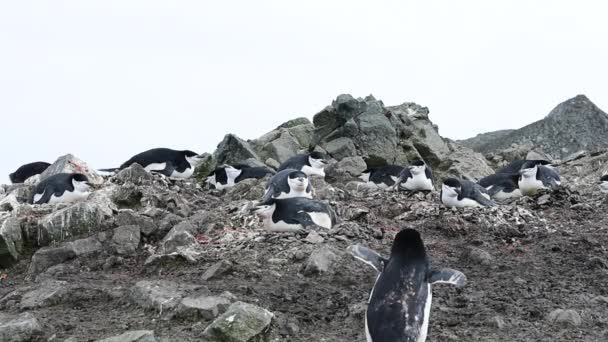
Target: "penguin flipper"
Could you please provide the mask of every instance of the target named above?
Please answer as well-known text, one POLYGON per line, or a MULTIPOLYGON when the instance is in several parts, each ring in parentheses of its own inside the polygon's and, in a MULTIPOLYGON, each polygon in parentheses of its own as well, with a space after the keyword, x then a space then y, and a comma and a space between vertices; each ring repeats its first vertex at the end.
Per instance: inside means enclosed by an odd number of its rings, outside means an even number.
POLYGON ((455 270, 447 268, 440 269, 433 269, 429 272, 428 277, 428 282, 431 284, 450 284, 459 287, 463 287, 466 283, 466 276, 462 272, 455 270))
POLYGON ((274 194, 274 188, 271 184, 266 190, 261 200, 261 204, 265 204, 270 202, 271 201, 274 194))
POLYGON ((151 172, 155 172, 160 173, 168 177, 172 177, 171 176, 176 170, 176 169, 173 163, 169 162, 168 161, 165 165, 165 168, 161 170, 151 170, 151 172))
POLYGON ((348 252, 355 258, 369 265, 374 268, 378 272, 382 272, 387 259, 383 257, 375 251, 360 245, 352 245, 347 248, 348 252))
POLYGON ((49 202, 51 198, 51 196, 56 193, 55 192, 54 188, 52 186, 49 186, 45 187, 41 198, 40 198, 36 201, 34 201, 34 196, 37 194, 32 194, 31 203, 34 204, 44 204, 49 202))

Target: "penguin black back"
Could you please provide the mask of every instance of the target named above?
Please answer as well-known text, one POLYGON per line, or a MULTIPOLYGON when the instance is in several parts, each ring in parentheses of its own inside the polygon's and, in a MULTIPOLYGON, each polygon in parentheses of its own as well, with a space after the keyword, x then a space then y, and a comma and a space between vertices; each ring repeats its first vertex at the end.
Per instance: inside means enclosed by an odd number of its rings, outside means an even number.
POLYGON ((44 162, 35 162, 29 163, 21 166, 13 173, 9 174, 9 178, 12 183, 22 183, 29 178, 35 175, 43 173, 51 164, 44 162))

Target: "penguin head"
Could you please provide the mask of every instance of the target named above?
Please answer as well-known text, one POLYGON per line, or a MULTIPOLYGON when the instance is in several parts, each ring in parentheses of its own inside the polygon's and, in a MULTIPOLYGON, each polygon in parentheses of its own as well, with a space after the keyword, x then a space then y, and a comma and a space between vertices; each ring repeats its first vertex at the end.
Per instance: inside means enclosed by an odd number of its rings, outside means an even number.
POLYGON ((425 171, 426 165, 422 160, 417 159, 413 161, 412 161, 408 167, 408 168, 413 175, 415 175, 423 173, 425 171))
POLYGON ((15 178, 15 173, 11 173, 9 174, 9 178, 11 182, 12 183, 16 183, 15 178))
POLYGON ((458 179, 454 178, 448 178, 446 179, 445 179, 442 185, 442 192, 446 195, 452 197, 456 197, 461 193, 462 189, 462 185, 460 181, 458 179))
POLYGON ((304 172, 300 171, 293 171, 288 175, 288 179, 287 179, 290 189, 297 191, 305 191, 308 187, 309 181, 308 177, 304 172))
POLYGON ((531 160, 527 160, 522 166, 519 172, 519 173, 522 177, 527 178, 536 177, 536 174, 538 169, 538 165, 541 165, 537 162, 539 161, 531 160))
POLYGON ((185 151, 182 151, 186 160, 194 167, 198 166, 204 159, 204 156, 198 154, 192 151, 188 150, 183 150, 185 151))
POLYGON ((393 243, 391 250, 391 257, 395 256, 399 256, 406 257, 406 259, 426 259, 426 253, 424 244, 418 231, 411 229, 402 229, 396 236, 393 243))
POLYGON ((320 169, 324 168, 327 164, 326 158, 324 154, 319 152, 311 152, 309 155, 308 160, 310 164, 313 168, 320 169))
POLYGON ((89 181, 87 177, 84 174, 74 173, 71 178, 72 180, 72 184, 77 191, 81 192, 85 192, 90 191, 92 185, 89 181))
POLYGON ((259 204, 251 209, 251 212, 258 215, 259 216, 264 219, 268 219, 271 218, 276 208, 276 204, 271 200, 264 203, 259 204))

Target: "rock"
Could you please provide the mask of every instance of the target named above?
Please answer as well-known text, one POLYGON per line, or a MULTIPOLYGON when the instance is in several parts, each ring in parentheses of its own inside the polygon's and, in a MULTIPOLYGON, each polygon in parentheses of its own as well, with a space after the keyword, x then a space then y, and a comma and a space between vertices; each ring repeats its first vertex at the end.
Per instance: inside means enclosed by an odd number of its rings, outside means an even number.
POLYGON ((181 318, 192 320, 198 320, 202 319, 207 320, 211 320, 224 313, 231 304, 231 300, 221 296, 200 296, 198 297, 189 297, 183 298, 176 310, 176 315, 181 318))
POLYGON ((69 294, 68 283, 64 281, 50 280, 46 280, 39 285, 34 289, 24 294, 21 300, 20 307, 23 310, 52 306, 57 304, 64 300, 69 294))
POLYGON ((250 145, 245 141, 232 134, 227 134, 217 148, 214 154, 214 158, 217 165, 238 163, 244 160, 251 158, 259 159, 256 153, 250 145))
POLYGON ((261 157, 265 159, 271 158, 276 160, 280 163, 287 161, 291 157, 295 155, 301 147, 297 140, 289 134, 288 130, 282 129, 279 136, 275 139, 268 143, 263 146, 260 152, 261 157))
POLYGON ((25 342, 42 340, 43 331, 41 326, 37 319, 30 313, 24 313, 17 315, 12 315, 0 312, 0 341, 19 342, 25 342))
POLYGON ((145 216, 141 215, 130 209, 124 209, 119 211, 118 215, 115 218, 115 222, 118 226, 135 225, 139 226, 141 234, 145 236, 149 236, 155 232, 158 228, 157 224, 156 224, 152 218, 145 216))
POLYGON ((494 259, 492 255, 488 252, 482 249, 475 247, 469 247, 464 253, 463 257, 471 262, 486 266, 491 265, 494 259))
POLYGON ((547 154, 542 152, 542 151, 533 150, 529 152, 528 153, 525 159, 530 160, 546 160, 551 161, 554 159, 549 155, 547 154))
POLYGON ((161 313, 169 311, 175 308, 180 302, 187 292, 196 289, 196 286, 176 283, 162 280, 152 281, 143 280, 138 282, 131 288, 130 297, 133 301, 144 309, 155 310, 161 313))
POLYGON ((350 138, 341 137, 334 140, 330 141, 323 146, 329 155, 338 160, 342 160, 343 158, 356 156, 357 152, 356 148, 353 142, 350 138))
POLYGON ((501 316, 493 316, 488 322, 488 324, 489 326, 494 327, 500 330, 504 329, 506 326, 506 324, 504 320, 501 316))
POLYGON ((77 240, 65 243, 65 247, 66 246, 74 251, 74 253, 77 257, 91 255, 96 254, 102 251, 103 247, 99 240, 94 236, 91 237, 77 240))
POLYGON ((21 221, 13 215, 6 215, 2 216, 0 213, 0 267, 6 268, 18 261, 23 250, 23 243, 21 229, 21 221))
POLYGON ((80 234, 101 231, 105 228, 104 224, 112 223, 109 219, 113 216, 113 206, 107 197, 92 194, 86 202, 81 202, 70 205, 68 207, 55 211, 39 220, 37 227, 38 231, 35 236, 37 237, 37 244, 41 246, 45 246, 55 241, 61 241, 80 234))
POLYGON ((137 208, 141 206, 142 199, 144 196, 140 188, 131 183, 127 183, 120 186, 114 188, 111 194, 111 199, 118 207, 122 209, 127 208, 137 208))
POLYGON ((582 320, 579 314, 573 310, 569 310, 557 309, 549 313, 548 319, 555 325, 560 326, 564 328, 581 326, 582 320))
POLYGON ((447 175, 455 176, 457 177, 476 181, 486 176, 494 173, 493 169, 488 164, 482 154, 474 152, 467 148, 452 142, 449 142, 450 153, 448 158, 444 160, 434 176, 436 183, 442 180, 447 175), (447 171, 441 172, 446 169, 447 167, 447 171))
POLYGON ((331 250, 327 247, 322 247, 312 252, 308 259, 303 273, 306 275, 322 274, 328 272, 333 264, 337 258, 337 255, 331 250))
POLYGON ((158 238, 164 238, 173 227, 183 221, 183 218, 175 214, 169 213, 171 214, 168 214, 163 218, 158 226, 158 228, 154 233, 153 235, 158 238))
POLYGON ((251 201, 255 200, 259 200, 264 195, 265 191, 265 185, 270 176, 267 176, 261 180, 255 179, 246 179, 238 183, 234 186, 228 190, 227 197, 230 201, 249 200, 251 201))
POLYGON ((157 340, 155 339, 154 332, 150 330, 141 330, 137 331, 132 331, 126 332, 120 335, 107 338, 97 341, 100 342, 156 342, 157 340))
POLYGON ((324 238, 319 235, 316 231, 311 231, 307 236, 304 241, 314 244, 322 243, 324 240, 324 238))
POLYGON ((336 163, 332 163, 325 168, 326 175, 325 179, 331 183, 340 183, 345 184, 358 178, 358 177, 363 171, 367 169, 367 165, 362 157, 357 156, 355 157, 347 157, 343 159, 336 163))
POLYGON ((124 226, 114 229, 112 239, 112 247, 115 252, 122 255, 131 255, 135 254, 140 242, 140 230, 139 226, 135 225, 127 225, 129 226, 124 226))
MULTIPOLYGON (((6 211, 8 212, 13 211, 20 207, 22 204, 17 197, 16 193, 12 193, 0 199, 0 212, 2 211, 6 211)), ((25 199, 21 202, 27 202, 27 199, 25 199)))
POLYGON ((210 212, 206 210, 199 210, 192 215, 188 218, 188 222, 194 227, 194 231, 191 232, 193 235, 197 233, 206 233, 209 231, 210 227, 213 223, 212 216, 210 212))
POLYGON ((191 263, 197 262, 203 253, 202 248, 192 233, 196 231, 195 227, 187 221, 184 221, 175 226, 164 238, 158 248, 155 255, 153 255, 146 260, 145 265, 153 265, 168 260, 172 260, 181 257, 191 263))
POLYGON ((280 163, 276 160, 272 158, 268 158, 265 162, 266 165, 276 170, 277 169, 280 167, 280 163))
POLYGON ((135 184, 147 184, 151 183, 154 179, 153 175, 146 171, 141 165, 135 163, 130 166, 118 172, 115 177, 119 182, 123 183, 127 183, 127 182, 135 184))
POLYGON ((201 277, 202 281, 207 281, 218 277, 231 271, 233 266, 231 262, 227 260, 221 260, 213 265, 205 271, 201 277))
POLYGON ((29 276, 35 276, 52 266, 60 264, 76 257, 76 253, 72 247, 68 245, 63 245, 59 247, 44 247, 36 251, 32 258, 28 271, 29 276))
POLYGON ((67 155, 59 157, 56 161, 45 170, 40 176, 40 180, 44 180, 50 176, 60 173, 80 173, 85 175, 91 183, 96 184, 103 184, 104 180, 95 170, 89 166, 83 161, 71 154, 67 154, 67 155))
POLYGON ((29 203, 34 187, 32 185, 22 184, 11 184, 7 190, 8 194, 7 198, 2 201, 2 206, 8 209, 13 210, 17 208, 22 203, 29 203), (18 202, 15 206, 14 201, 18 202))
POLYGON ((246 342, 256 340, 263 340, 262 336, 269 327, 273 317, 272 313, 262 308, 249 304, 241 302, 236 302, 229 307, 228 310, 211 323, 203 332, 206 341, 229 342, 246 342))

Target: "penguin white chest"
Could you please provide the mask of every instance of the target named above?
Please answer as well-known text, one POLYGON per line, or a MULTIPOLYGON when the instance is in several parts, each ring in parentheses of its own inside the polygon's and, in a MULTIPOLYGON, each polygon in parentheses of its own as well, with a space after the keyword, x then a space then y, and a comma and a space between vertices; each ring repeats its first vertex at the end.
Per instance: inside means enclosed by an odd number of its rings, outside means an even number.
POLYGON ((307 175, 310 176, 316 176, 325 177, 325 175, 324 168, 313 167, 308 165, 304 165, 301 170, 303 172, 307 175))
POLYGON ((448 207, 456 207, 460 208, 469 207, 481 207, 482 205, 476 201, 468 198, 464 198, 460 200, 459 200, 457 196, 449 196, 444 193, 446 192, 443 192, 441 197, 442 203, 448 207))
POLYGON ((406 181, 401 183, 400 186, 401 187, 411 191, 430 191, 435 189, 432 182, 423 172, 418 174, 414 174, 412 178, 408 178, 406 181))
POLYGON ((332 224, 330 215, 324 212, 310 212, 306 213, 308 214, 313 222, 317 225, 325 228, 330 229, 332 228, 332 224))
POLYGON ((519 189, 515 189, 511 192, 506 192, 502 190, 493 195, 493 198, 499 200, 504 200, 512 198, 517 198, 522 197, 522 193, 519 189))
POLYGON ((523 175, 518 183, 519 188, 523 195, 532 195, 542 189, 546 188, 542 182, 543 181, 537 180, 535 175, 530 177, 523 175))
POLYGON ((145 170, 149 172, 154 171, 160 171, 165 169, 166 167, 166 163, 151 163, 144 167, 145 170))
POLYGON ((73 191, 64 191, 64 193, 59 196, 53 194, 49 200, 48 204, 64 203, 68 203, 80 201, 85 200, 89 196, 90 192, 86 191, 80 191, 76 189, 73 191))
POLYGON ((282 192, 275 198, 279 199, 292 198, 299 197, 303 197, 312 199, 312 195, 311 193, 307 193, 305 189, 303 190, 295 189, 291 189, 288 193, 282 192))
POLYGON ((264 217, 263 222, 265 229, 270 231, 277 232, 288 232, 297 231, 303 229, 303 226, 299 224, 289 224, 282 220, 280 220, 276 222, 273 221, 272 217, 264 217))
POLYGON ((193 175, 194 171, 194 168, 190 167, 188 168, 187 168, 182 172, 180 172, 176 170, 173 171, 170 177, 171 178, 180 179, 184 179, 189 178, 193 175))
POLYGON ((600 183, 599 187, 601 192, 604 193, 608 193, 608 181, 604 181, 600 183))

